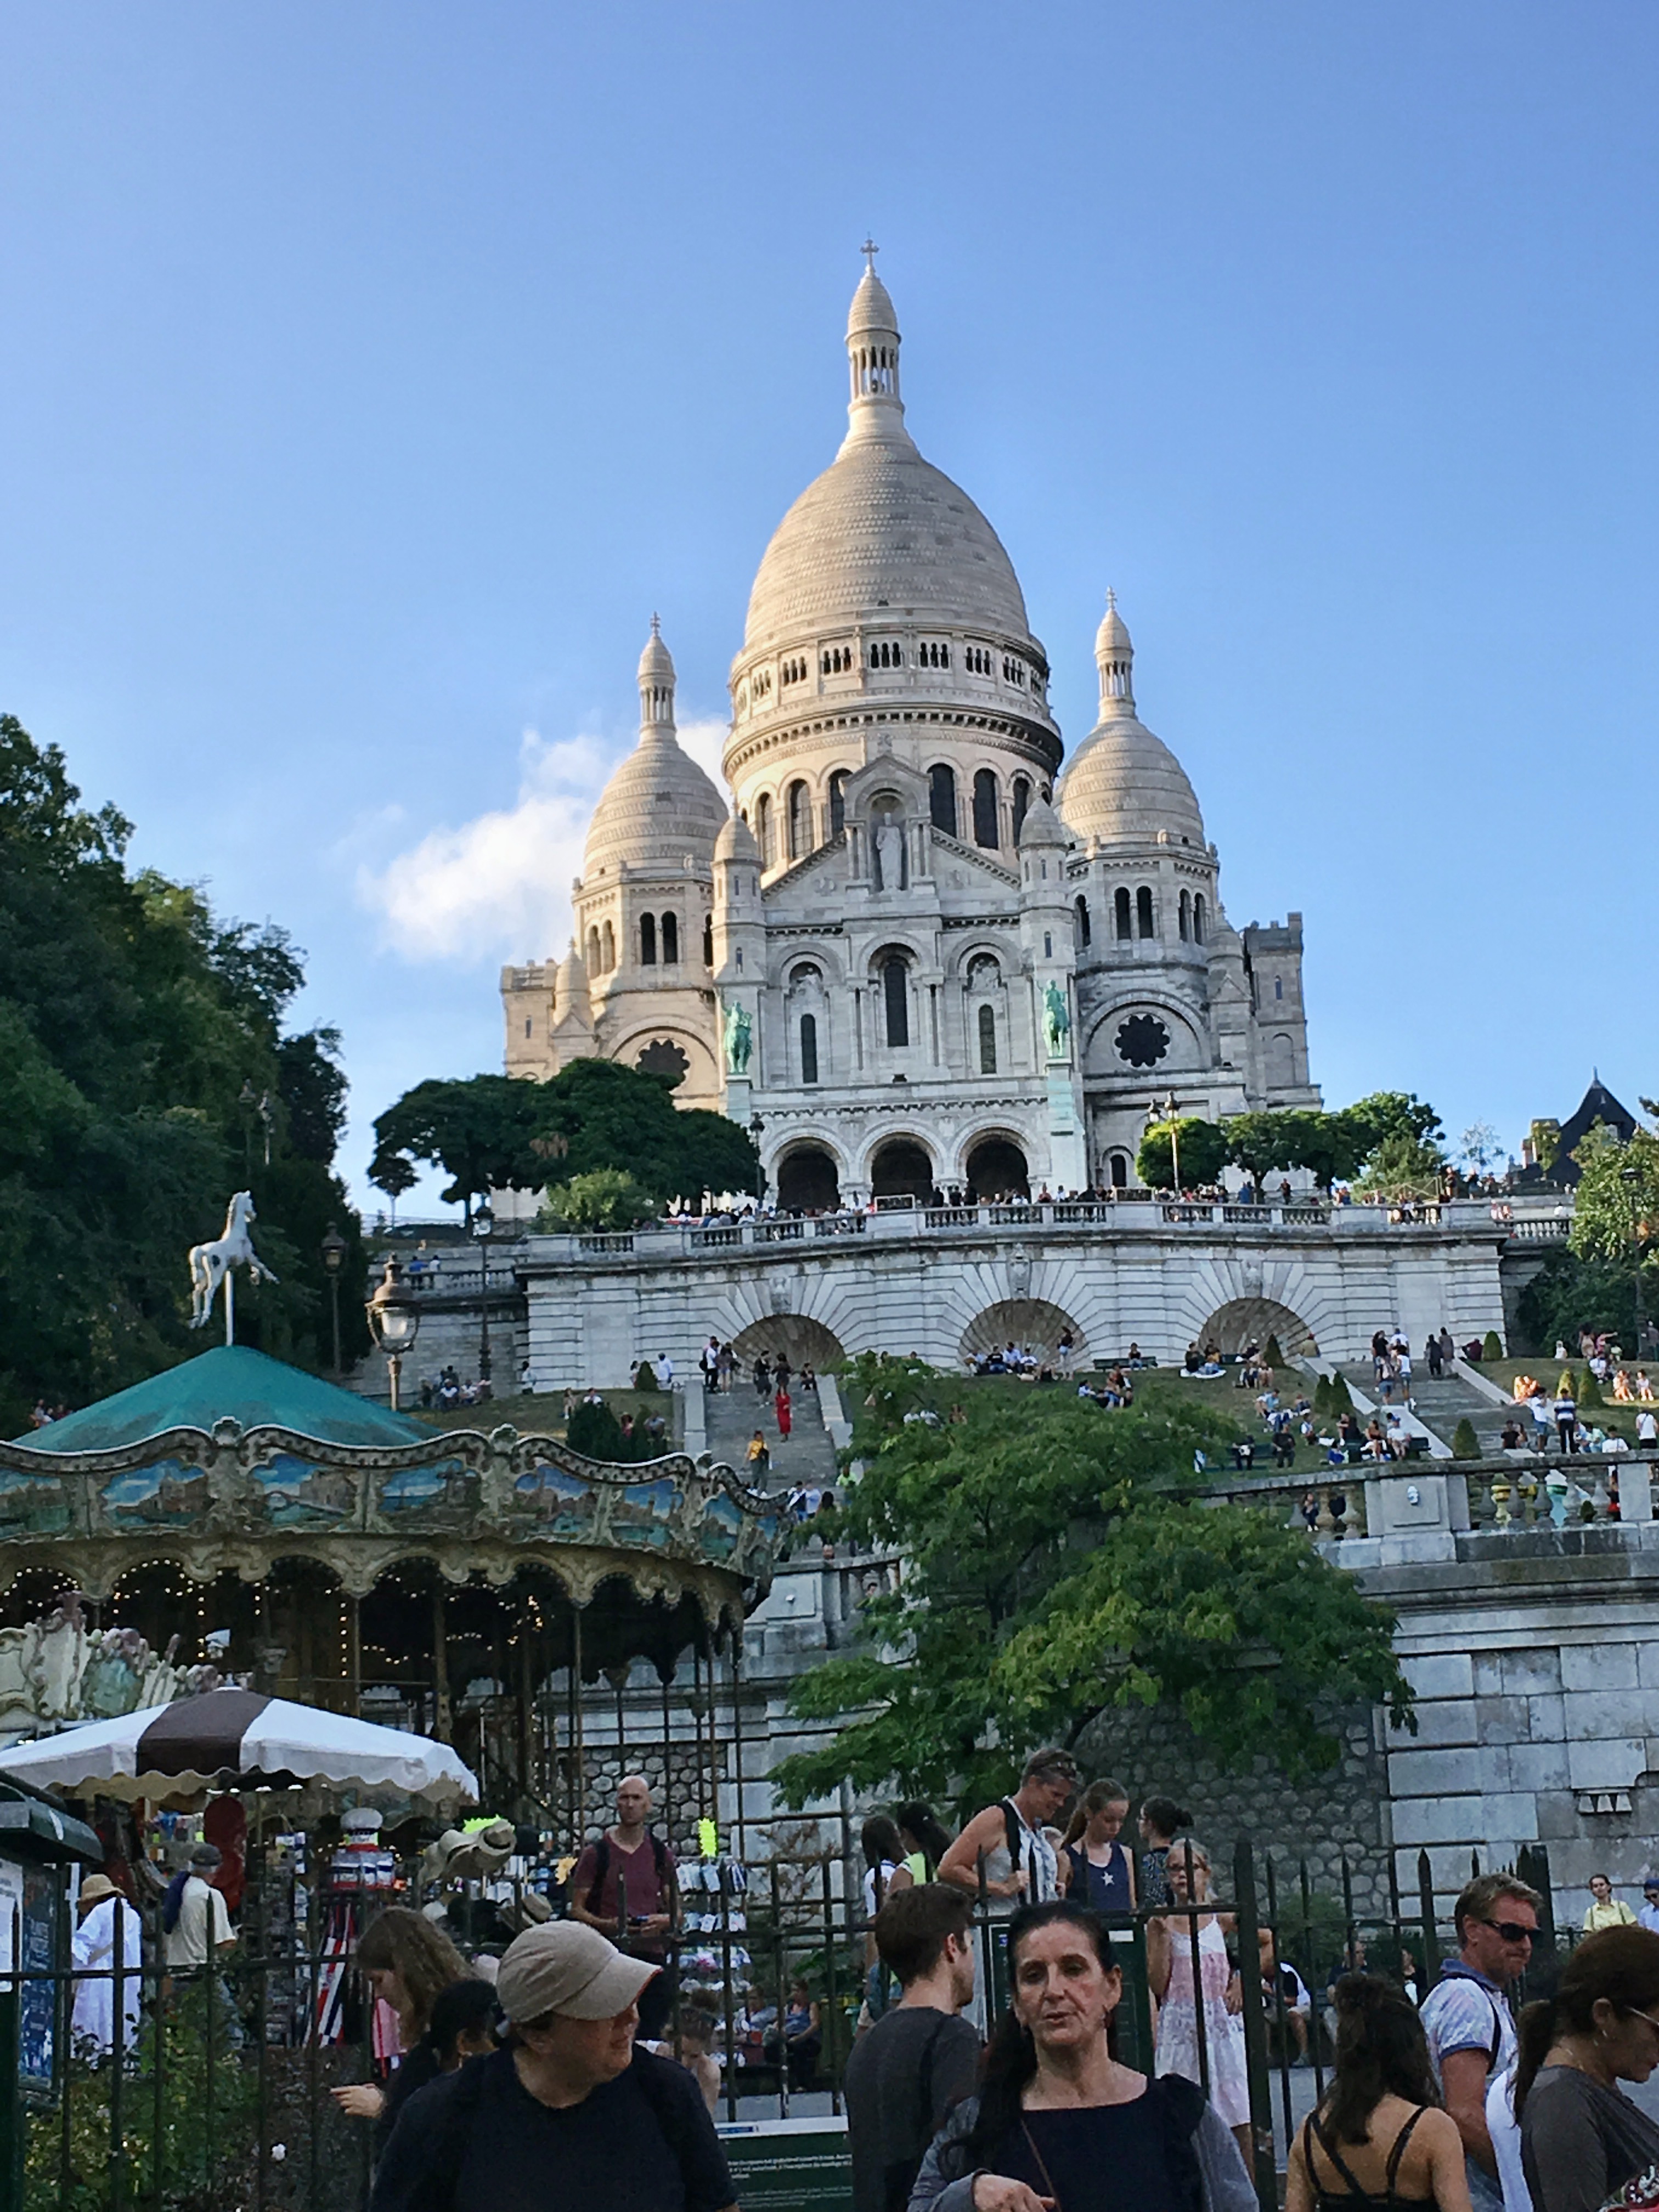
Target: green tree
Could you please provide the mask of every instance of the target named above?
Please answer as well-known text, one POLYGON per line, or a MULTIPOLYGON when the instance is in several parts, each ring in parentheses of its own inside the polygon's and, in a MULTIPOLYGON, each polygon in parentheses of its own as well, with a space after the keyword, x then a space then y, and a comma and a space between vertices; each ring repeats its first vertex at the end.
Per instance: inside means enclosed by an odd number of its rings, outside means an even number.
POLYGON ((1174 1151, 1178 1152, 1182 1187, 1187 1189, 1216 1183, 1227 1158, 1227 1140, 1222 1126, 1194 1116, 1156 1123, 1143 1137, 1137 1154, 1136 1171, 1140 1182, 1146 1188, 1164 1189, 1174 1188, 1171 1130, 1175 1138, 1174 1151))
MULTIPOLYGON (((199 891, 125 865, 130 826, 112 808, 85 809, 58 747, 38 744, 14 716, 0 716, 0 1419, 16 1427, 35 1396, 79 1402, 138 1379, 205 1343, 188 1331, 187 1247, 221 1231, 229 1192, 244 1184, 255 1193, 260 1251, 283 1279, 238 1301, 240 1334, 290 1357, 315 1359, 325 1340, 325 1282, 319 1243, 330 1219, 349 1237, 348 1267, 362 1274, 356 1221, 331 1164, 344 1089, 331 1031, 283 1035, 287 1011, 303 981, 303 957, 278 928, 220 921, 199 891), (269 1109, 256 1132, 240 1105, 244 1093, 269 1109)), ((343 1307, 348 1351, 366 1331, 360 1297, 343 1307)))
POLYGON ((1438 1193, 1443 1159, 1434 1146, 1398 1132, 1385 1135, 1370 1158, 1355 1187, 1366 1194, 1384 1197, 1428 1198, 1438 1193))
POLYGON ((653 1212, 651 1194, 627 1172, 616 1169, 604 1169, 572 1177, 566 1182, 549 1189, 543 1213, 547 1225, 590 1231, 629 1231, 653 1212))
POLYGON ((1659 1236, 1659 1138, 1638 1125, 1627 1144, 1599 1121, 1579 1143, 1573 1156, 1581 1170, 1568 1243, 1579 1258, 1618 1262, 1629 1272, 1649 1257, 1659 1236))
MULTIPOLYGON (((1558 1341, 1575 1346, 1581 1326, 1605 1334, 1628 1348, 1636 1345, 1634 1274, 1629 1261, 1582 1258, 1565 1245, 1550 1251, 1543 1267, 1522 1290, 1517 1315, 1527 1341, 1547 1356, 1558 1341)), ((1650 1254, 1644 1262, 1644 1310, 1650 1316, 1659 1310, 1659 1266, 1650 1254)))
POLYGON ((574 1060, 546 1083, 489 1074, 456 1079, 428 1079, 408 1092, 378 1118, 371 1178, 381 1188, 398 1162, 425 1161, 440 1167, 451 1177, 442 1199, 467 1206, 492 1188, 536 1189, 546 1184, 550 1160, 561 1161, 572 1181, 600 1170, 623 1170, 638 1181, 656 1205, 713 1190, 756 1188, 758 1161, 749 1134, 723 1114, 675 1109, 670 1084, 657 1075, 608 1060, 574 1060))
POLYGON ((1360 1162, 1372 1158, 1382 1144, 1393 1137, 1434 1149, 1438 1160, 1438 1146, 1443 1133, 1441 1119, 1432 1107, 1410 1092, 1381 1091, 1368 1095, 1342 1110, 1361 1146, 1360 1162))
POLYGON ((1476 1431, 1468 1417, 1462 1417, 1457 1422, 1452 1442, 1452 1455, 1455 1461, 1474 1461, 1480 1459, 1481 1452, 1476 1431))
POLYGON ((866 1601, 861 1646, 802 1677, 790 1694, 797 1715, 838 1723, 833 1743, 785 1759, 775 1778, 793 1804, 840 1786, 951 1793, 981 1802, 1007 1784, 1021 1747, 1051 1736, 1069 1741, 1109 1708, 1164 1701, 1180 1711, 1215 1756, 1231 1761, 1267 1752, 1293 1771, 1327 1768, 1339 1753, 1327 1717, 1341 1704, 1383 1701, 1403 1724, 1412 1701, 1390 1648, 1393 1618, 1270 1514, 1192 1499, 1194 1452, 1219 1453, 1236 1431, 1202 1407, 1149 1392, 1135 1407, 1106 1415, 1061 1396, 981 1384, 963 1395, 959 1382, 911 1363, 866 1356, 855 1362, 847 1400, 861 1409, 853 1449, 863 1468, 839 1510, 839 1528, 857 1543, 901 1552, 908 1562, 901 1589, 866 1601), (961 1401, 967 1419, 935 1426, 903 1415, 961 1401))

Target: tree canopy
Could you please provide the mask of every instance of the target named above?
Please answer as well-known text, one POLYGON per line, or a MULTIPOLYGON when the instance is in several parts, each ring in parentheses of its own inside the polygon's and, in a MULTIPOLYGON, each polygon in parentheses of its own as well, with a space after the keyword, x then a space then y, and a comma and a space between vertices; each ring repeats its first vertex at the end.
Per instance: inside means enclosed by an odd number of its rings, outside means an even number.
POLYGON ((1065 1395, 1014 1383, 968 1385, 914 1364, 866 1355, 845 1381, 847 1400, 860 1409, 853 1449, 863 1469, 847 1486, 837 1524, 859 1546, 900 1551, 907 1562, 901 1589, 865 1601, 860 1646, 803 1676, 789 1698, 799 1717, 840 1723, 830 1744, 783 1760, 774 1778, 793 1804, 850 1784, 983 1801, 1007 1784, 1022 1751, 1040 1740, 1071 1741, 1112 1708, 1167 1701, 1224 1762, 1267 1753, 1290 1771, 1324 1770, 1340 1755, 1329 1716, 1353 1702, 1383 1702, 1398 1724, 1410 1724, 1411 1693, 1392 1653, 1394 1617, 1274 1515, 1195 1498, 1194 1451, 1217 1452, 1234 1431, 1201 1405, 1147 1394, 1135 1407, 1107 1413, 1065 1395))
POLYGON ((680 1111, 673 1106, 671 1079, 610 1060, 575 1060, 546 1082, 486 1073, 463 1079, 429 1079, 416 1085, 378 1118, 371 1180, 385 1189, 417 1160, 438 1165, 451 1179, 441 1197, 467 1205, 492 1188, 538 1189, 610 1169, 625 1171, 659 1204, 705 1190, 755 1189, 758 1160, 749 1133, 723 1115, 700 1109, 680 1111))
MULTIPOLYGON (((126 866, 131 826, 112 807, 84 808, 58 746, 38 744, 14 716, 0 715, 0 1421, 18 1429, 35 1398, 77 1403, 139 1379, 205 1342, 188 1331, 188 1246, 220 1233, 230 1192, 249 1187, 258 1211, 258 1247, 282 1279, 238 1301, 241 1334, 288 1358, 331 1356, 320 1243, 331 1220, 349 1238, 345 1280, 362 1277, 357 1222, 331 1168, 345 1106, 337 1033, 325 1028, 284 1035, 286 1012, 304 981, 303 957, 280 928, 219 921, 199 890, 126 866)), ((342 1308, 348 1352, 367 1340, 360 1297, 342 1308)))

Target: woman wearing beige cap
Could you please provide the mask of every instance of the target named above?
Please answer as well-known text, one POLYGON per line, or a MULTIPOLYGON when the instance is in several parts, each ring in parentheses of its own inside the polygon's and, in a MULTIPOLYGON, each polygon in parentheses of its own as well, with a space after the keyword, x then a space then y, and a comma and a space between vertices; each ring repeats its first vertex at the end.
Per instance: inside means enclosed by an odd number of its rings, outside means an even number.
POLYGON ((586 2212, 732 2212, 735 2195, 724 2154, 695 2079, 681 2066, 635 2045, 640 1993, 658 1969, 652 1962, 626 1957, 596 1929, 564 1920, 531 1929, 511 1943, 500 1963, 496 1994, 510 2027, 507 2047, 416 2094, 399 2118, 376 2178, 370 2212, 558 2212, 577 2204, 586 2212))

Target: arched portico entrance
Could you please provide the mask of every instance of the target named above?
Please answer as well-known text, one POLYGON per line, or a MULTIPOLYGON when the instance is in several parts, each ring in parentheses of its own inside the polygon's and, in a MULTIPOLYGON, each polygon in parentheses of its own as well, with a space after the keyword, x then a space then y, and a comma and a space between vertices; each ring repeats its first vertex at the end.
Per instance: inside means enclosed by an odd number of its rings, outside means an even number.
POLYGON ((1237 1353, 1251 1343, 1265 1347, 1270 1336, 1275 1336, 1286 1359, 1314 1356, 1319 1350, 1312 1331, 1292 1310, 1278 1302, 1262 1297, 1231 1300, 1215 1310, 1195 1337, 1200 1347, 1212 1342, 1226 1353, 1237 1353))
POLYGON ((820 1146, 807 1144, 795 1147, 778 1163, 776 1170, 776 1205, 781 1212, 814 1212, 835 1211, 840 1204, 839 1176, 836 1163, 826 1149, 820 1146))
POLYGON ((744 1370, 763 1354, 771 1362, 782 1353, 797 1370, 809 1362, 819 1374, 832 1372, 845 1363, 846 1354, 839 1340, 826 1325, 806 1316, 776 1315, 748 1325, 732 1341, 732 1350, 744 1370))
POLYGON ((920 1142, 908 1138, 894 1138, 884 1142, 878 1150, 872 1163, 872 1194, 876 1199, 908 1195, 925 1204, 930 1198, 937 1180, 930 1156, 920 1142))
POLYGON ((969 1151, 965 1165, 970 1197, 981 1201, 995 1200, 1011 1197, 1023 1199, 1030 1197, 1029 1170, 1025 1156, 1018 1145, 1003 1135, 990 1135, 978 1140, 969 1151))
POLYGON ((958 1352, 965 1361, 976 1360, 1010 1345, 1048 1364, 1058 1364, 1060 1336, 1069 1331, 1073 1340, 1073 1364, 1081 1366, 1089 1350, 1083 1329, 1063 1310, 1048 1301, 1026 1298, 1002 1301, 981 1310, 962 1334, 958 1352))

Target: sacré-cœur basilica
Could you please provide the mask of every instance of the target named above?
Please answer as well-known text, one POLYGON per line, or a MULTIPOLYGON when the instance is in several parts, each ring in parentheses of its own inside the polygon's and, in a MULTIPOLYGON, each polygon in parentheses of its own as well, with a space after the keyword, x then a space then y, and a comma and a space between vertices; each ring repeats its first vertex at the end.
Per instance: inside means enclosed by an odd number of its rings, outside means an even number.
POLYGON ((769 1194, 784 1210, 857 1206, 875 1197, 955 1190, 984 1199, 1135 1183, 1134 1156, 1155 1097, 1212 1119, 1250 1107, 1310 1105, 1299 921, 1235 929, 1222 904, 1218 861, 1187 775, 1136 713, 1129 631, 1111 603, 1096 635, 1099 717, 1068 760, 1048 702, 1049 666, 1005 547, 971 499, 921 454, 906 424, 896 310, 872 263, 854 292, 848 324, 848 425, 838 453, 787 511, 760 562, 732 676, 724 795, 676 740, 673 662, 654 624, 639 665, 641 738, 604 790, 587 834, 572 948, 561 962, 503 970, 508 1072, 544 1076, 583 1054, 678 1072, 681 1103, 720 1108, 758 1133, 769 1194))

